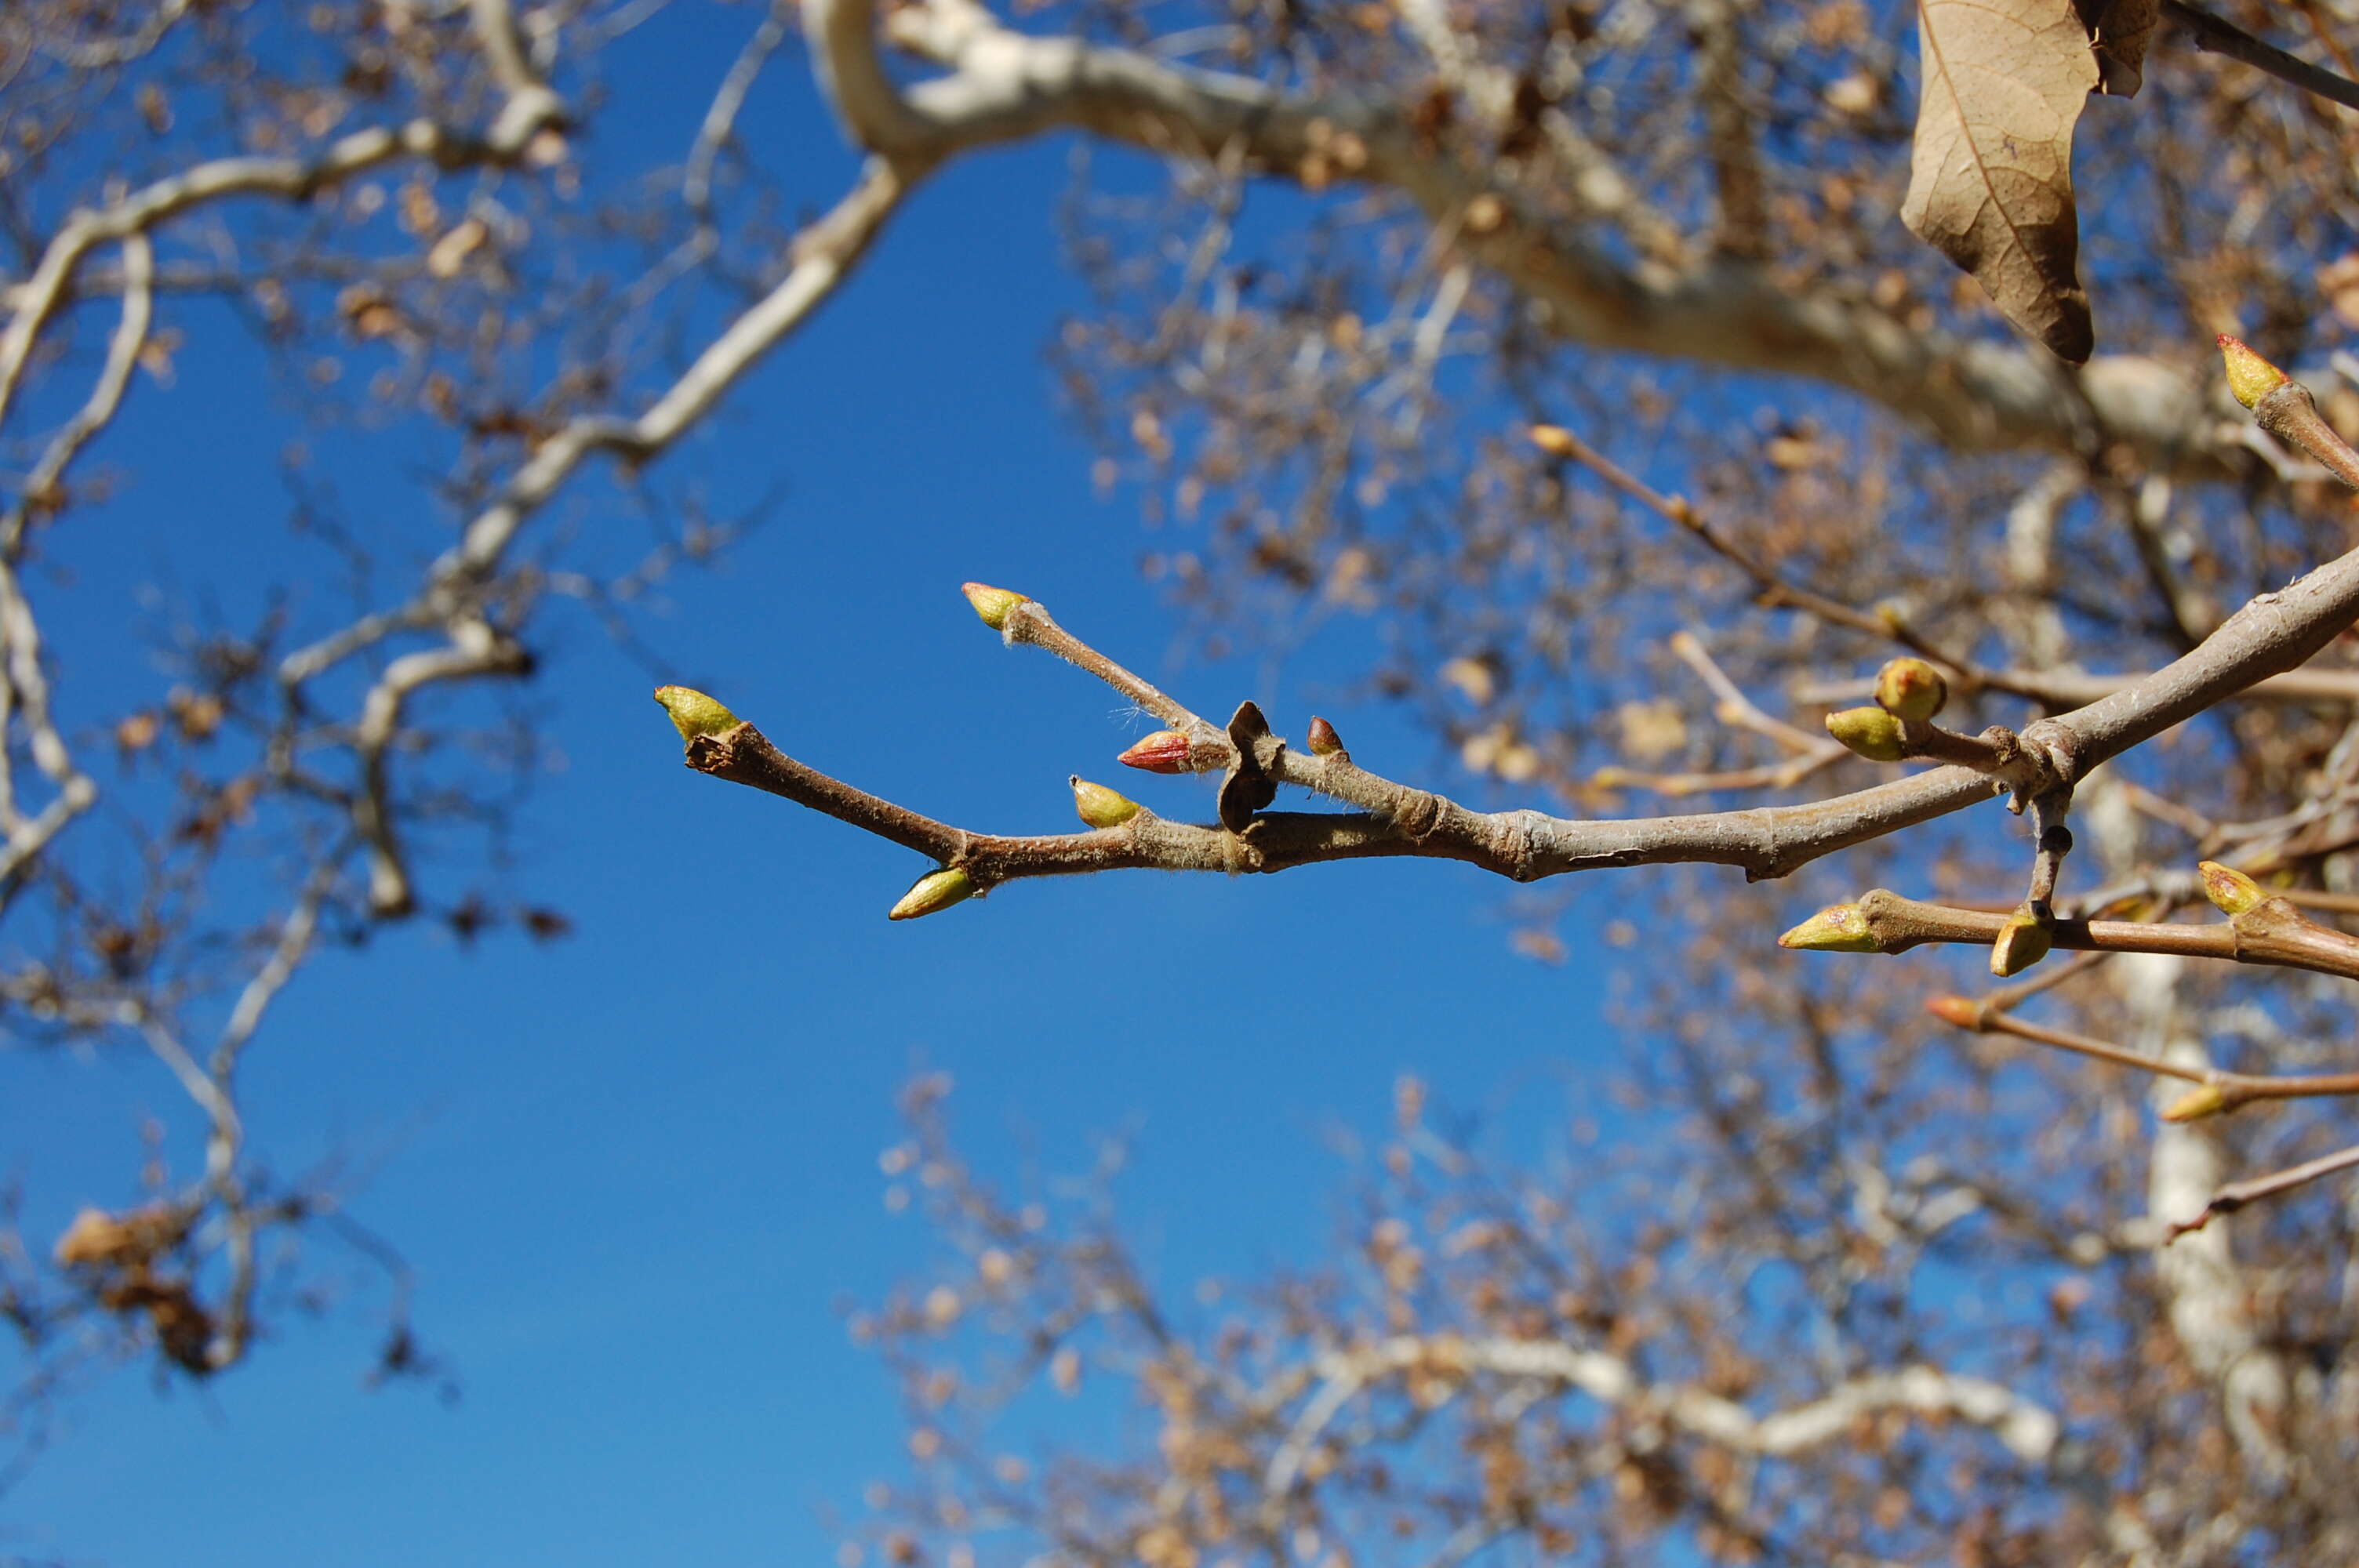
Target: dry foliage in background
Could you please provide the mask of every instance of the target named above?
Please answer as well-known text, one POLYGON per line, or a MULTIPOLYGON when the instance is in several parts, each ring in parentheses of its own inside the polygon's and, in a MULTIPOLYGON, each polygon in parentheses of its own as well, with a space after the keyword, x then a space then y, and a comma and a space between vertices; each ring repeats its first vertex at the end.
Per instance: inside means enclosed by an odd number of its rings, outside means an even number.
MULTIPOLYGON (((1151 155, 1167 178, 1084 190, 1071 239, 1098 302, 1056 345, 1073 408, 1161 531, 1150 566, 1215 644, 1286 647, 1333 615, 1375 617, 1389 647, 1368 683, 1428 717, 1491 812, 1406 781, 1317 719, 1147 687, 1078 607, 971 584, 983 620, 1110 683, 1165 723, 1124 760, 1221 781, 1206 825, 1076 778, 1084 833, 1015 839, 929 819, 799 763, 710 697, 665 688, 693 767, 799 800, 931 858, 895 915, 931 915, 1011 879, 1140 866, 1257 873, 1350 856, 1454 857, 1522 881, 1614 866, 1628 915, 1582 938, 1641 950, 1620 1008, 1632 1049, 1565 1169, 1499 1167, 1405 1084, 1358 1222, 1336 1258, 1187 1305, 1161 1301, 1093 1185, 1080 1201, 1001 1194, 950 1145, 939 1082, 912 1090, 912 1142, 886 1155, 942 1239, 942 1271, 853 1325, 906 1379, 913 1467, 845 1546, 894 1564, 1458 1562, 1496 1544, 1582 1563, 1690 1550, 1732 1563, 2321 1563, 2359 1556, 2359 1376, 2346 1145, 2359 777, 2350 455, 2332 429, 2359 427, 2359 216, 2347 8, 1925 0, 1918 15, 1843 0, 1245 0, 1161 7, 837 0, 712 9, 745 39, 688 146, 651 146, 602 120, 601 62, 661 5, 24 1, 0 16, 0 438, 9 452, 0 529, 0 992, 10 1044, 144 1049, 204 1113, 202 1149, 155 1151, 147 1202, 0 1248, 0 1301, 28 1368, 7 1409, 28 1445, 60 1379, 130 1356, 211 1378, 253 1350, 263 1281, 332 1237, 400 1279, 399 1255, 343 1214, 336 1172, 273 1182, 249 1149, 237 1072, 309 953, 405 918, 559 934, 560 915, 488 901, 454 870, 501 833, 531 741, 506 701, 565 600, 627 629, 640 596, 730 540, 673 490, 663 456, 858 269, 910 190, 983 147, 1060 133, 1151 155), (114 417, 233 319, 314 396, 296 510, 350 595, 272 595, 251 624, 186 624, 177 680, 118 712, 91 709, 44 641, 48 557, 108 488, 114 417), (751 92, 821 92, 865 161, 854 184, 798 227, 793 154, 734 134, 751 92), (421 473, 412 535, 359 530, 319 476, 374 444, 421 473), (554 530, 546 503, 592 483, 648 502, 653 544, 554 530), (1128 1437, 1026 1460, 998 1436, 1058 1400, 1128 1437), (1932 942, 1987 949, 1997 981, 1973 996, 1882 955, 1932 942), (1243 225, 1246 196, 1273 181, 1301 195, 1299 223, 1243 225), (1288 784, 1332 808, 1274 810, 1288 784)), ((383 1370, 431 1371, 397 1312, 383 1370)))

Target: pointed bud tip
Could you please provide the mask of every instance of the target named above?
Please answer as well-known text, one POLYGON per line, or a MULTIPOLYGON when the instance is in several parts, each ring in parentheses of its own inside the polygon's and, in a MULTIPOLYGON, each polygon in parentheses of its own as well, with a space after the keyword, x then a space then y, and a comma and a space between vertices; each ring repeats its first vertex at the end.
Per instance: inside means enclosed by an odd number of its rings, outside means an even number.
POLYGON ((1344 749, 1338 733, 1328 720, 1315 716, 1310 719, 1308 730, 1308 745, 1313 755, 1329 756, 1341 753, 1344 749))
POLYGON ((2254 879, 2233 868, 2215 861, 2206 860, 2199 863, 2205 896, 2220 910, 2232 917, 2246 914, 2267 901, 2269 895, 2254 879))
POLYGON ((1853 753, 1867 760, 1887 762, 1901 761, 1907 753, 1901 721, 1880 707, 1864 707, 1830 713, 1824 722, 1829 733, 1853 753))
POLYGON ((1535 447, 1552 457, 1568 458, 1573 455, 1576 449, 1570 432, 1560 427, 1547 424, 1535 424, 1527 428, 1527 438, 1535 447))
POLYGON ((1188 736, 1179 730, 1164 730, 1148 734, 1120 754, 1117 759, 1122 764, 1147 772, 1172 774, 1187 772, 1191 750, 1188 736))
POLYGON ((2217 1084, 2203 1084, 2195 1087, 2162 1109, 2159 1114, 2164 1120, 2175 1123, 2190 1122, 2218 1114, 2228 1108, 2226 1096, 2217 1084))
POLYGON ((980 619, 993 630, 1004 630, 1008 615, 1016 606, 1028 601, 1027 595, 971 581, 962 585, 963 593, 980 619))
POLYGON ((1829 906, 1782 935, 1778 939, 1779 946, 1800 950, 1844 952, 1875 952, 1878 949, 1864 910, 1856 903, 1829 906))
POLYGON ((685 743, 702 736, 716 736, 736 728, 742 721, 729 708, 705 694, 685 687, 667 686, 655 689, 654 699, 665 708, 685 743))
POLYGON ((1875 703, 1888 713, 1905 721, 1926 722, 1937 716, 1946 703, 1949 693, 1945 679, 1935 666, 1921 658, 1905 657, 1889 661, 1879 670, 1874 694, 1875 703))
POLYGON ((945 868, 922 875, 888 912, 888 920, 900 921, 926 916, 964 901, 977 891, 973 878, 963 869, 945 868))
POLYGON ((1979 1032, 1982 1027, 1982 1010, 1979 1004, 1967 998, 1955 995, 1941 995, 1928 999, 1923 1005, 1927 1012, 1958 1028, 1979 1032))
POLYGON ((1073 775, 1069 781, 1074 798, 1077 813, 1085 824, 1093 828, 1111 828, 1128 821, 1144 810, 1139 804, 1109 788, 1073 775))
POLYGON ((2287 374, 2235 337, 2223 333, 2216 339, 2223 354, 2228 384, 2237 401, 2247 409, 2255 408, 2262 398, 2288 382, 2287 374))
POLYGON ((1999 979, 2010 978, 2036 965, 2051 951, 2053 943, 2052 921, 2042 919, 2025 909, 2018 909, 2004 925, 1993 945, 1990 964, 1991 972, 1999 979))

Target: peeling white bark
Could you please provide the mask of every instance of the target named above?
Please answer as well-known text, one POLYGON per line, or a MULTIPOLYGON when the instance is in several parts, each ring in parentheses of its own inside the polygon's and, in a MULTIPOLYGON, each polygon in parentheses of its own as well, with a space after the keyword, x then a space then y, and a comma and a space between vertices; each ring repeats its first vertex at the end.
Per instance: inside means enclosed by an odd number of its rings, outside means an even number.
POLYGON ((2092 456, 2109 447, 2127 448, 2148 470, 2183 479, 2220 478, 2251 462, 2232 412, 2176 368, 2141 354, 2103 355, 2076 371, 2039 348, 1915 330, 1846 287, 1784 288, 1757 263, 1728 256, 1679 267, 1619 261, 1585 223, 1561 222, 1418 138, 1399 101, 1288 92, 1253 79, 1174 64, 1145 53, 1011 31, 970 0, 941 0, 895 15, 894 40, 949 69, 946 73, 897 89, 878 60, 872 0, 810 0, 803 16, 821 81, 853 141, 878 152, 940 157, 1066 128, 1169 155, 1205 157, 1239 146, 1261 172, 1288 178, 1321 146, 1348 134, 1361 153, 1353 178, 1401 191, 1437 224, 1455 224, 1478 195, 1500 201, 1505 221, 1466 242, 1470 254, 1538 305, 1560 336, 1595 348, 1681 359, 1725 369, 1804 375, 1849 389, 1924 426, 1958 451, 2041 449, 2092 456))

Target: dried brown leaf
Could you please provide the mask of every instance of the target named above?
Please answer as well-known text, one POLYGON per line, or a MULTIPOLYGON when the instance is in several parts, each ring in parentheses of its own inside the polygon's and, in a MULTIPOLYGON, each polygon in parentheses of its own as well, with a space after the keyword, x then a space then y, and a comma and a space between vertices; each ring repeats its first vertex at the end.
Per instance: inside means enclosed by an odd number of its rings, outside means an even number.
POLYGON ((2099 92, 2124 97, 2136 95, 2142 84, 2142 64, 2158 16, 2158 0, 2080 0, 2080 14, 2092 39, 2100 74, 2099 92))
POLYGON ((1908 228, 1973 276, 2006 316, 2069 362, 2084 362, 2094 343, 2087 297, 2077 279, 2077 222, 2071 176, 2071 135, 2088 93, 2099 84, 2099 65, 2085 26, 2069 0, 1919 0, 1922 86, 1910 185, 1901 213, 1908 228))

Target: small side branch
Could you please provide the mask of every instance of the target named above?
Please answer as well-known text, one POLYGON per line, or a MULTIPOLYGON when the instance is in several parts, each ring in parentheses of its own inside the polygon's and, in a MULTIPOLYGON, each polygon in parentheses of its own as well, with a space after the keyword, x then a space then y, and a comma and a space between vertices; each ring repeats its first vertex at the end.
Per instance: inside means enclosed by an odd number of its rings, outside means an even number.
MULTIPOLYGON (((2284 899, 2268 899, 2257 907, 2224 922, 2200 925, 2055 919, 2049 928, 2052 947, 2080 951, 2152 953, 2295 968, 2359 979, 2359 938, 2310 921, 2284 899)), ((1832 906, 1781 937, 1779 945, 1799 949, 1896 954, 1930 943, 1991 946, 2017 916, 1920 902, 1884 890, 1873 890, 1849 904, 1832 906)))
POLYGON ((2271 46, 2224 20, 2182 0, 2162 0, 2162 14, 2188 34, 2199 50, 2221 54, 2252 66, 2306 92, 2351 108, 2359 109, 2359 83, 2271 46))
POLYGON ((2003 1034, 2194 1085, 2197 1088, 2164 1110, 2164 1119, 2184 1122, 2227 1112, 2256 1101, 2359 1095, 2359 1073, 2270 1076, 2236 1073, 2147 1055, 2093 1037, 2037 1024, 1960 997, 1943 996, 1928 1000, 1927 1011, 1954 1025, 1973 1032, 2003 1034))
POLYGON ((2213 1217, 2230 1214, 2252 1203, 2290 1192, 2316 1181, 2359 1165, 2359 1144, 2334 1153, 2264 1176, 2230 1184, 2221 1187, 2200 1213, 2191 1219, 2172 1224, 2169 1239, 2203 1228, 2213 1217))
MULTIPOLYGON (((1734 864, 1754 880, 1783 876, 1820 857, 1988 800, 1995 782, 2029 799, 2062 803, 2085 772, 2259 679, 2303 662, 2359 617, 2359 551, 2243 606, 2195 650, 2128 689, 2033 725, 1974 759, 1991 769, 1950 765, 1827 801, 1640 820, 1578 821, 1531 810, 1483 813, 1359 768, 1330 729, 1300 749, 1274 734, 1248 703, 1223 731, 1069 633, 1024 594, 967 584, 970 604, 1006 641, 1035 643, 1085 670, 1173 727, 1125 756, 1156 772, 1225 772, 1221 827, 1178 825, 1146 812, 1089 834, 1027 839, 974 834, 908 813, 797 762, 734 717, 694 732, 682 723, 690 767, 758 786, 922 849, 972 879, 959 895, 1018 877, 1130 868, 1266 872, 1322 860, 1398 855, 1459 860, 1521 881, 1602 867, 1677 862, 1734 864), (1356 809, 1334 816, 1262 812, 1269 786, 1292 784, 1356 809)), ((2176 926, 2207 954, 2359 974, 2359 941, 2322 929, 2236 938, 2176 926)), ((1888 933, 1908 940, 1996 941, 1977 915, 1912 905, 1926 912, 1888 933)), ((2154 941, 2155 927, 2073 925, 2064 946, 2092 946, 2101 939, 2154 941)), ((1915 736, 1934 733, 1929 722, 1875 710, 1915 736)), ((1861 926, 1858 943, 1792 943, 1887 951, 1861 926)), ((696 704, 726 714, 712 699, 690 692, 696 704)), ((957 901, 940 897, 918 914, 957 901)))

